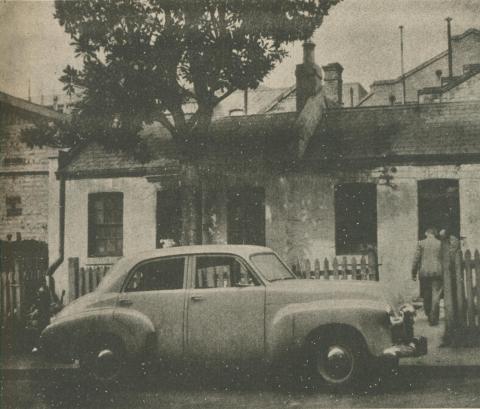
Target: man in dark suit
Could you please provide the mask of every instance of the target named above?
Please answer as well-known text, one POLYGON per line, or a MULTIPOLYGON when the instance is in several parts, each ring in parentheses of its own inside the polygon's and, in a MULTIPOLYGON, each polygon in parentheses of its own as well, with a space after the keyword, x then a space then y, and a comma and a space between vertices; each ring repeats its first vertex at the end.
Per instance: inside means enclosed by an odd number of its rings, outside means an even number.
POLYGON ((441 258, 441 242, 436 237, 436 231, 432 228, 428 228, 425 233, 426 238, 418 242, 412 268, 412 279, 416 280, 418 275, 420 280, 423 296, 424 309, 431 326, 438 325, 439 317, 439 306, 443 288, 443 274, 441 258))

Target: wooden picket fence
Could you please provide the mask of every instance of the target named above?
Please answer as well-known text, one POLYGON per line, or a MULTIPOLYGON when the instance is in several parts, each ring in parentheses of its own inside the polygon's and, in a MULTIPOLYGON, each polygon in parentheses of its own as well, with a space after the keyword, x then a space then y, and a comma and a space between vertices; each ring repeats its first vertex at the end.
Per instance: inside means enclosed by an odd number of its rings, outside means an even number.
POLYGON ((42 282, 45 282, 45 273, 48 266, 48 255, 46 252, 46 246, 37 246, 36 251, 25 251, 32 247, 32 243, 27 243, 27 246, 22 246, 24 243, 16 242, 3 242, 0 260, 0 318, 2 327, 23 323, 30 307, 34 303, 37 291, 42 282))
POLYGON ((68 261, 69 275, 71 282, 71 293, 74 299, 91 292, 96 289, 103 278, 107 273, 111 267, 111 264, 97 265, 93 266, 79 267, 79 258, 69 258, 68 261))
POLYGON ((476 332, 480 331, 480 254, 478 250, 473 251, 473 256, 471 250, 466 250, 463 254, 460 250, 456 253, 454 267, 449 273, 454 273, 454 277, 450 280, 446 279, 444 285, 445 306, 447 325, 457 330, 457 333, 468 332, 476 332))
POLYGON ((292 269, 297 276, 301 278, 311 279, 356 280, 378 280, 378 265, 373 257, 363 256, 363 255, 358 258, 355 256, 350 256, 350 261, 346 255, 340 258, 334 257, 331 262, 325 257, 322 263, 319 258, 314 259, 313 262, 309 259, 299 259, 292 265, 292 269))

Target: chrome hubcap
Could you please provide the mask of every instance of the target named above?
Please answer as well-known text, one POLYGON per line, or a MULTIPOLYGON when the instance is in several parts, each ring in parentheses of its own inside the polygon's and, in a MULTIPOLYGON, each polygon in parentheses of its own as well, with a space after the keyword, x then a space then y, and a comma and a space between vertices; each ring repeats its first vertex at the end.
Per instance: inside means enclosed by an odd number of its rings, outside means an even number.
POLYGON ((96 361, 96 373, 99 378, 106 379, 110 379, 116 376, 120 367, 117 357, 113 351, 109 349, 103 349, 97 354, 96 361))
POLYGON ((317 359, 317 369, 320 375, 329 382, 340 383, 349 378, 353 370, 354 364, 354 358, 352 352, 348 349, 342 346, 334 345, 320 353, 317 359))

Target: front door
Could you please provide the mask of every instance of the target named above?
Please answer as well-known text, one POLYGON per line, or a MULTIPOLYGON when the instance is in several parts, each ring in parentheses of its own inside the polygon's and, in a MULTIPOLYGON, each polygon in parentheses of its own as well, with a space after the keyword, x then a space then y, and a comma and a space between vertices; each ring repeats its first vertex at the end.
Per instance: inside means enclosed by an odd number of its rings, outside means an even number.
POLYGON ((128 308, 148 317, 155 327, 157 339, 157 351, 161 359, 170 359, 175 360, 182 357, 184 350, 184 311, 186 291, 185 287, 186 265, 184 257, 171 257, 149 260, 144 262, 135 267, 129 275, 128 282, 119 298, 119 308, 128 308))
POLYGON ((265 288, 245 264, 243 260, 231 255, 204 255, 195 257, 191 287, 187 298, 187 354, 191 359, 217 361, 223 360, 236 361, 260 360, 264 354, 264 334, 265 288))

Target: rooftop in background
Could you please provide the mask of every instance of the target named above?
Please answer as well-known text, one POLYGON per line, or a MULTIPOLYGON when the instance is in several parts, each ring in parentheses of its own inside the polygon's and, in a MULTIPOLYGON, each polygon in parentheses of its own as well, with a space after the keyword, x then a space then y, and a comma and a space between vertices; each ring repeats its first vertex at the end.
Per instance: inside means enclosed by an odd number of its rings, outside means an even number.
MULTIPOLYGON (((445 50, 408 71, 405 74, 394 79, 380 80, 375 81, 371 86, 370 93, 360 102, 360 106, 392 105, 402 103, 403 101, 403 83, 405 81, 406 103, 418 103, 418 91, 422 89, 441 86, 447 81, 452 81, 448 76, 448 50, 445 50)), ((480 30, 475 28, 470 28, 461 34, 451 37, 452 42, 453 78, 463 76, 464 65, 480 64, 480 30)))

